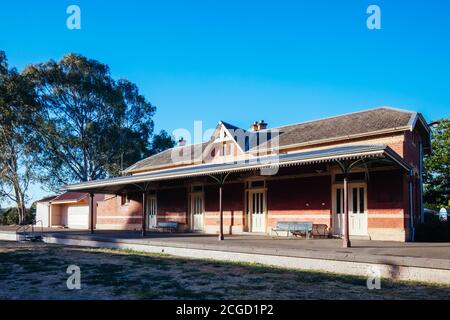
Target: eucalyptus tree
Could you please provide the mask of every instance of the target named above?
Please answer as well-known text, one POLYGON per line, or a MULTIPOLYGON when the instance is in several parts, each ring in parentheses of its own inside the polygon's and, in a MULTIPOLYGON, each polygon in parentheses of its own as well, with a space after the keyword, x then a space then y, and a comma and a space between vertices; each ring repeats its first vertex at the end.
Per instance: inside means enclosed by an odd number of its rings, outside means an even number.
POLYGON ((0 199, 15 203, 17 210, 20 223, 24 223, 26 211, 27 191, 30 184, 35 178, 35 164, 33 153, 32 141, 35 133, 34 129, 39 113, 39 105, 37 104, 31 83, 14 69, 10 69, 8 65, 5 53, 0 50, 0 199))
POLYGON ((424 161, 424 200, 428 208, 438 210, 443 207, 450 209, 450 118, 444 118, 436 121, 437 125, 433 128, 432 137, 432 154, 426 157, 424 161))
POLYGON ((39 137, 36 141, 36 161, 40 167, 40 180, 51 189, 56 189, 63 184, 97 179, 120 174, 121 169, 126 167, 152 153, 152 139, 160 136, 153 134, 154 128, 153 117, 156 109, 139 91, 138 87, 132 82, 122 79, 116 80, 112 77, 108 66, 95 60, 76 54, 68 54, 57 62, 51 60, 47 62, 28 66, 22 73, 33 83, 40 109, 40 119, 37 131, 39 137))

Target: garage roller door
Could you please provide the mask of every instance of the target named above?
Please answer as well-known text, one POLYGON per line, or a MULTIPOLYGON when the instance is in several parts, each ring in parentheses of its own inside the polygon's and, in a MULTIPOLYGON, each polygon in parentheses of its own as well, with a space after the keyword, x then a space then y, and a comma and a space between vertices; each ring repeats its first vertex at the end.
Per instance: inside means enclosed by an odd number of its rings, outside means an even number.
POLYGON ((68 226, 69 228, 80 229, 87 229, 89 226, 89 206, 69 206, 68 209, 68 226))

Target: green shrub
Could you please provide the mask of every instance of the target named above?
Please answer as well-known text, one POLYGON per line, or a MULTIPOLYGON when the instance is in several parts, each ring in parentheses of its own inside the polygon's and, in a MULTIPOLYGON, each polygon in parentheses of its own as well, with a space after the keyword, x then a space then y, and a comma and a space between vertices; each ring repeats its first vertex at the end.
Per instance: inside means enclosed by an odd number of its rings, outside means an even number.
MULTIPOLYGON (((10 208, 6 209, 2 210, 4 211, 0 211, 0 225, 16 225, 20 222, 19 221, 18 213, 16 208, 10 208)), ((25 224, 29 224, 33 223, 34 217, 34 216, 31 211, 32 210, 27 209, 27 210, 25 218, 25 224)))
POLYGON ((418 242, 450 242, 450 222, 432 221, 432 222, 416 226, 415 231, 415 240, 418 242))

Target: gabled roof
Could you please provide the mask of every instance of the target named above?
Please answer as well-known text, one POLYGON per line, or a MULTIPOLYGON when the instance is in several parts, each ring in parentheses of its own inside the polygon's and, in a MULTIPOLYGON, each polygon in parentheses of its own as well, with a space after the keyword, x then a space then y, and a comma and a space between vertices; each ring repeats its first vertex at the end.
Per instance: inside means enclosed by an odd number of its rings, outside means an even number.
MULTIPOLYGON (((417 117, 417 113, 415 112, 384 107, 327 118, 289 125, 267 130, 279 131, 278 140, 277 142, 280 148, 284 148, 290 146, 317 144, 323 142, 342 140, 362 136, 373 135, 379 133, 412 129, 413 123, 417 117)), ((264 145, 257 146, 259 150, 270 148, 270 141, 264 145)))
POLYGON ((198 160, 193 157, 195 156, 202 155, 205 149, 211 142, 210 141, 191 145, 174 147, 139 161, 123 171, 126 172, 139 171, 145 169, 155 167, 173 166, 180 165, 185 165, 194 164, 198 160), (183 155, 189 154, 189 160, 185 161, 176 161, 173 156, 178 154, 180 155, 185 154, 183 155))
POLYGON ((219 123, 220 125, 220 123, 224 125, 224 127, 228 129, 229 130, 241 130, 245 132, 247 130, 245 130, 241 128, 226 122, 221 120, 219 123))
MULTIPOLYGON (((249 137, 245 139, 238 139, 233 135, 236 143, 243 152, 261 151, 273 148, 273 140, 277 143, 276 148, 283 149, 306 145, 316 145, 327 142, 341 141, 355 138, 400 131, 413 130, 416 123, 421 123, 425 130, 429 130, 423 117, 420 113, 387 107, 381 107, 367 110, 321 119, 287 125, 255 132, 243 129, 224 121, 220 121, 213 135, 215 135, 222 124, 227 130, 242 133, 249 137), (270 138, 262 137, 270 132, 270 138), (254 142, 264 140, 258 144, 254 142)), ((142 172, 147 170, 160 169, 176 166, 198 164, 199 159, 194 159, 194 149, 198 155, 215 147, 214 140, 198 144, 172 148, 140 161, 123 171, 126 172, 142 172), (190 154, 193 161, 182 161, 174 162, 171 154, 177 150, 190 154)))
POLYGON ((84 192, 66 192, 56 197, 49 202, 54 203, 63 203, 76 202, 80 201, 88 196, 88 194, 84 192))

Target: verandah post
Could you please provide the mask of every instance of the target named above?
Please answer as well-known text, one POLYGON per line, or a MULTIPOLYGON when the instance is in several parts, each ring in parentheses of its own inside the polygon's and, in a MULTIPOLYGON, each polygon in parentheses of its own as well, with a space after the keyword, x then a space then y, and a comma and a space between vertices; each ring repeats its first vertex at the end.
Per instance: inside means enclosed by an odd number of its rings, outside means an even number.
POLYGON ((94 195, 93 193, 89 193, 89 210, 90 228, 90 233, 93 234, 94 232, 94 195))
POLYGON ((222 189, 223 185, 222 182, 219 186, 219 212, 220 218, 219 235, 219 241, 220 241, 224 240, 223 229, 223 212, 222 195, 222 189))
POLYGON ((344 228, 343 247, 346 248, 351 247, 351 243, 349 237, 349 222, 348 201, 348 175, 344 173, 344 191, 343 189, 344 197, 344 204, 343 202, 344 210, 344 228))
POLYGON ((142 194, 142 237, 145 237, 146 235, 146 195, 147 197, 146 192, 145 190, 142 194))

